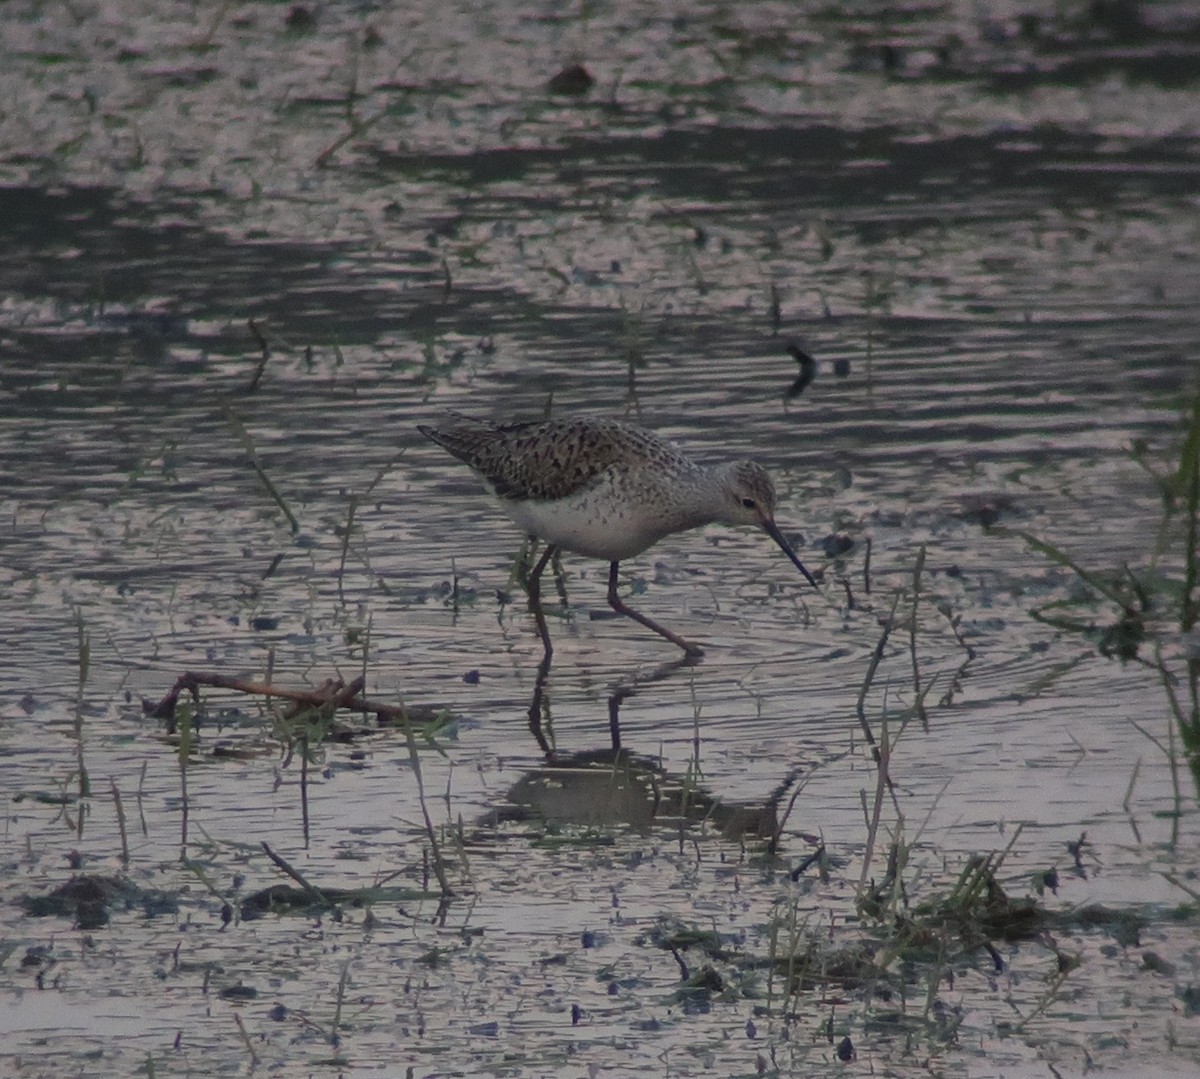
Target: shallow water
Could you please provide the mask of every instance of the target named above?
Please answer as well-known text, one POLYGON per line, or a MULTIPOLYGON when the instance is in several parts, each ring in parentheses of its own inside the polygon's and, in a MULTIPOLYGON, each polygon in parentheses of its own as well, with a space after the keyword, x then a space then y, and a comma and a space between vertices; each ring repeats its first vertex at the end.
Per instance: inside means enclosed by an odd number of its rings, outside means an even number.
MULTIPOLYGON (((795 10, 791 5, 700 6, 684 16, 629 2, 562 17, 502 6, 413 14, 326 5, 310 29, 296 9, 110 4, 85 9, 4 6, 0 178, 0 639, 0 781, 6 819, 0 838, 0 1060, 16 1074, 237 1072, 317 1067, 337 1054, 339 1074, 811 1074, 850 1036, 862 1071, 988 1076, 1106 1071, 1190 1076, 1200 1060, 1196 920, 1165 917, 1196 885, 1194 799, 1171 847, 1173 791, 1161 752, 1169 719, 1158 675, 1031 618, 1031 609, 1082 594, 1078 581, 1011 531, 1042 536, 1099 573, 1147 567, 1162 511, 1156 486, 1130 454, 1141 443, 1164 473, 1194 372, 1200 256, 1198 34, 1185 6, 1153 5, 1139 28, 1070 16, 1030 24, 1021 8, 795 10), (606 817, 603 782, 571 803, 527 726, 540 646, 511 574, 520 539, 464 470, 415 431, 448 407, 499 416, 537 416, 552 406, 625 414, 709 457, 755 455, 776 475, 782 526, 827 584, 814 593, 765 537, 717 528, 671 538, 622 568, 633 603, 708 649, 702 664, 663 671, 673 649, 606 613, 604 565, 567 557, 545 732, 561 760, 610 747, 610 696, 618 694, 621 745, 658 765, 657 781, 748 810, 801 785, 776 862, 705 823, 606 817), (887 1025, 898 1004, 861 990, 802 995, 790 1009, 764 968, 773 932, 852 940, 876 773, 854 707, 893 596, 907 618, 914 563, 926 551, 915 637, 930 725, 909 724, 893 753, 884 845, 902 811, 914 902, 953 881, 970 856, 1008 847, 1000 882, 1017 897, 1050 865, 1063 877, 1052 910, 1097 903, 1155 914, 1136 945, 1101 929, 1063 931, 1056 946, 1082 962, 1047 999, 1055 954, 1043 939, 956 961, 934 995, 958 1030, 887 1025), (450 708, 455 723, 420 750, 421 778, 458 894, 438 919, 434 900, 379 904, 341 920, 281 915, 221 927, 221 905, 283 880, 260 841, 323 886, 427 885, 429 845, 407 742, 395 731, 328 749, 309 777, 310 840, 301 833, 299 765, 286 763, 258 706, 217 691, 187 778, 188 853, 205 877, 180 865, 183 795, 175 747, 142 709, 187 669, 262 679, 295 687, 365 671, 372 698, 450 708), (15 901, 68 881, 72 864, 180 895, 177 915, 119 911, 99 930, 25 916, 15 901), (680 967, 651 931, 673 921, 723 934, 725 992, 680 999, 680 967), (575 56, 598 78, 581 99, 546 93, 545 80, 575 56), (830 880, 788 876, 820 836, 833 860, 830 880), (818 358, 817 380, 795 399, 789 339, 818 358), (536 788, 555 827, 501 814, 536 788), (855 543, 840 561, 824 552, 837 532, 855 543), (1147 950, 1170 959, 1172 974, 1147 968, 1147 950), (294 532, 251 460, 296 518, 294 532), (1087 833, 1079 868, 1066 848, 1087 833), (254 1000, 219 997, 241 983, 254 1000)), ((913 701, 909 631, 899 625, 866 700, 877 738, 913 701)), ((924 1015, 927 971, 910 983, 909 1016, 924 1015)))

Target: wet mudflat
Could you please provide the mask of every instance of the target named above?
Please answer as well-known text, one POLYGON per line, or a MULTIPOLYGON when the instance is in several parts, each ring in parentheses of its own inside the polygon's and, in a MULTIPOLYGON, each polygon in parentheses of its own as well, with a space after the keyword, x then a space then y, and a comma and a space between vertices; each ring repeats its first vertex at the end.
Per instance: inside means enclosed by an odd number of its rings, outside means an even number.
POLYGON ((1042 18, 1017 5, 822 9, 614 4, 561 15, 500 5, 401 13, 350 6, 4 5, 0 139, 0 800, 0 1070, 18 1075, 131 1074, 554 1075, 710 1074, 1193 1075, 1200 1059, 1197 804, 1170 702, 1186 702, 1196 631, 1180 631, 1190 540, 1165 478, 1186 473, 1184 418, 1195 393, 1200 253, 1200 32, 1184 5, 1079 5, 1042 18), (605 608, 606 566, 568 555, 549 619, 557 651, 531 731, 540 647, 514 571, 522 540, 459 467, 415 431, 446 408, 532 418, 548 408, 626 415, 708 457, 753 455, 776 476, 780 523, 823 586, 813 592, 765 537, 716 527, 670 539, 622 568, 630 601, 708 649, 697 665, 605 608), (337 677, 409 718, 383 726, 352 712, 288 714, 286 702, 205 685, 170 716, 147 714, 186 670, 305 691, 337 677), (817 358, 816 378, 798 394, 791 342, 817 358))

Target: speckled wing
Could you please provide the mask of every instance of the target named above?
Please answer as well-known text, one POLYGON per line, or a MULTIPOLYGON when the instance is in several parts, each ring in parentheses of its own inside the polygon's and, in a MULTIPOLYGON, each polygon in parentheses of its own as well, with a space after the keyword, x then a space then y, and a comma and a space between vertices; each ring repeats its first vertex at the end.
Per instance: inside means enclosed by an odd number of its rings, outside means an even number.
POLYGON ((420 431, 479 473, 499 498, 515 501, 561 499, 578 492, 606 470, 674 451, 652 435, 618 421, 586 417, 498 425, 464 418, 462 422, 439 431, 422 425, 420 431))

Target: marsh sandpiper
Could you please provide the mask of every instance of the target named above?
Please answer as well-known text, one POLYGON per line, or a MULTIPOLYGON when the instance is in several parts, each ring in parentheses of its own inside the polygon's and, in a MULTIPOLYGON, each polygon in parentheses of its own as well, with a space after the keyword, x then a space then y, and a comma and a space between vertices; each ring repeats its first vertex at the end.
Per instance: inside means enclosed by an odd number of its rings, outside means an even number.
POLYGON ((496 497, 501 508, 520 528, 548 544, 528 575, 527 589, 547 658, 553 650, 540 603, 540 575, 558 549, 609 561, 608 603, 613 610, 632 619, 678 646, 689 656, 700 656, 704 650, 624 603, 617 592, 619 563, 641 553, 667 535, 713 523, 761 526, 813 586, 818 585, 773 520, 777 494, 768 473, 754 461, 740 460, 712 465, 699 464, 674 445, 635 425, 616 419, 588 416, 500 424, 456 414, 449 425, 440 428, 418 425, 423 434, 471 467, 496 497))

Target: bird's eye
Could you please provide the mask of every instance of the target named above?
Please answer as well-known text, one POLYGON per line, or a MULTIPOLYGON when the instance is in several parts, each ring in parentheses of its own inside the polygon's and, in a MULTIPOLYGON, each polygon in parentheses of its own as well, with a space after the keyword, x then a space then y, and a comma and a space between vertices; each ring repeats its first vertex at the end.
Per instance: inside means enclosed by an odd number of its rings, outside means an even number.
POLYGON ((743 507, 747 509, 756 509, 756 501, 752 498, 746 497, 741 500, 743 507))

